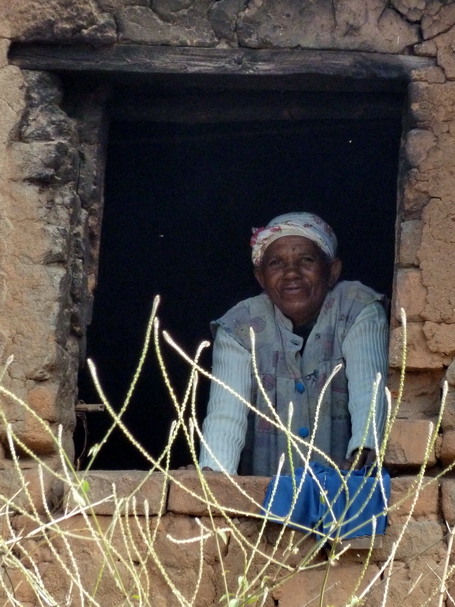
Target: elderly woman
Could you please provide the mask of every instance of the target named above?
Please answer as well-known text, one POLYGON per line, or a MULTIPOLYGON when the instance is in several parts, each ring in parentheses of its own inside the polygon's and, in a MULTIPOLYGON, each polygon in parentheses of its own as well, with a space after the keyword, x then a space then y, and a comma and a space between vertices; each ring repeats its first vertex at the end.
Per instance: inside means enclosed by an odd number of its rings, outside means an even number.
MULTIPOLYGON (((378 373, 386 378, 388 330, 383 297, 359 282, 339 281, 341 262, 336 256, 337 240, 330 226, 316 215, 300 212, 277 216, 266 227, 255 231, 251 241, 255 276, 263 290, 261 295, 240 302, 212 325, 215 336, 213 355, 213 374, 270 418, 274 416, 259 386, 253 366, 250 326, 255 332, 254 346, 258 375, 269 401, 284 424, 288 424, 289 402, 293 403, 292 432, 308 440, 316 428, 312 460, 327 464, 325 454, 344 469, 349 468, 357 457, 357 469, 374 461, 377 441, 381 439, 385 416, 385 398, 383 386, 379 389, 372 415, 373 387, 378 373), (340 363, 341 368, 330 382, 318 411, 318 398, 332 371, 340 363)), ((250 412, 247 406, 217 383, 212 382, 207 415, 203 425, 203 434, 208 447, 201 446, 199 467, 236 474, 241 460, 240 473, 267 476, 275 475, 281 453, 286 456, 283 472, 290 472, 287 436, 261 416, 250 412)), ((294 457, 294 467, 303 463, 294 457)))

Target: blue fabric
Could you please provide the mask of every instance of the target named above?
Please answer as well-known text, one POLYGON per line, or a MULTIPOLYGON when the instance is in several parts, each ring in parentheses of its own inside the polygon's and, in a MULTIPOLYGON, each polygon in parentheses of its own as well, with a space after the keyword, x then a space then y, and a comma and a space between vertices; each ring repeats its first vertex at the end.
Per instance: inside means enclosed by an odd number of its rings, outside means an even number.
POLYGON ((263 505, 263 515, 270 509, 269 520, 281 523, 275 517, 286 518, 292 509, 289 521, 289 526, 302 530, 301 526, 332 539, 338 536, 340 540, 373 535, 372 517, 376 517, 376 534, 384 535, 387 525, 387 516, 384 512, 390 499, 390 477, 386 469, 381 470, 383 493, 377 469, 370 466, 354 471, 341 471, 313 462, 305 475, 303 468, 296 468, 293 481, 292 475, 281 475, 272 479, 269 483, 263 505), (294 483, 299 492, 293 508, 294 490, 294 483), (341 524, 340 529, 331 529, 334 520, 341 524), (343 486, 342 477, 346 480, 347 489, 343 486))

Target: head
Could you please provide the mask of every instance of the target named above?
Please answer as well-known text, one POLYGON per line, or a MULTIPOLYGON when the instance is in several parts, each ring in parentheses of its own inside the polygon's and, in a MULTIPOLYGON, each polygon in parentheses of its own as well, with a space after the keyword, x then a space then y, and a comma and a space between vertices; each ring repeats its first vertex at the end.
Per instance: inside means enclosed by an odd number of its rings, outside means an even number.
POLYGON ((341 270, 341 262, 336 256, 337 240, 331 228, 317 215, 306 213, 291 213, 274 218, 265 228, 255 231, 252 240, 253 252, 252 256, 257 280, 275 305, 293 322, 295 327, 314 321, 317 317, 328 292, 335 284, 339 278, 341 270))

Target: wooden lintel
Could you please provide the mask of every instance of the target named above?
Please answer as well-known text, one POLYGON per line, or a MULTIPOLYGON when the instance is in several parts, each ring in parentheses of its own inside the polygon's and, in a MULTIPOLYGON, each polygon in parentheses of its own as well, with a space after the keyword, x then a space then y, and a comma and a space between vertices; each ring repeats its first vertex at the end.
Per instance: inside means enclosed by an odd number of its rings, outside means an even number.
POLYGON ((173 47, 119 44, 99 49, 85 46, 27 45, 18 43, 11 46, 9 57, 10 63, 25 69, 34 69, 58 71, 145 74, 200 74, 273 76, 312 75, 369 80, 408 80, 413 70, 434 65, 435 59, 423 57, 348 51, 226 49, 173 47))

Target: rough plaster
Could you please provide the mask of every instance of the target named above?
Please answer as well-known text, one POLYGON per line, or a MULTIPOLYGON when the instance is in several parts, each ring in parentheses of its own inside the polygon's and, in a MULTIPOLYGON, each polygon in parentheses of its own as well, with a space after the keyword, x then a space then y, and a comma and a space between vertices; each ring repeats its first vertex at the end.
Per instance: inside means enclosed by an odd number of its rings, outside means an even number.
MULTIPOLYGON (((455 145, 455 5, 437 0, 307 0, 299 3, 291 0, 220 0, 214 3, 203 0, 54 0, 50 2, 18 0, 0 5, 0 358, 14 355, 5 384, 29 403, 51 429, 61 422, 65 430, 64 441, 70 455, 78 360, 83 357, 85 328, 90 319, 102 209, 104 127, 102 105, 79 102, 80 114, 77 120, 62 109, 60 83, 52 75, 23 73, 7 63, 8 41, 110 45, 118 42, 155 45, 325 49, 412 54, 435 57, 436 67, 415 72, 409 85, 409 106, 404 116, 403 151, 400 172, 398 219, 399 238, 390 361, 393 368, 401 367, 400 306, 409 308, 407 382, 398 443, 393 446, 393 466, 402 471, 411 464, 417 466, 423 457, 414 440, 417 431, 423 442, 438 411, 439 384, 447 368, 450 384, 455 386, 453 366, 455 330, 455 274, 452 269, 455 243, 455 145)), ((447 479, 440 504, 437 491, 412 524, 399 557, 404 562, 418 549, 429 544, 425 557, 416 557, 393 577, 393 604, 416 604, 417 597, 406 594, 423 572, 441 567, 443 519, 452 520, 453 479, 447 479)), ((36 420, 22 414, 12 403, 2 399, 2 408, 23 441, 55 467, 54 447, 36 420)), ((433 462, 450 463, 455 457, 452 391, 443 421, 444 434, 434 450, 433 462)), ((210 605, 222 591, 214 567, 214 555, 207 555, 206 580, 198 605, 210 605)), ((185 537, 195 526, 191 514, 168 514, 163 528, 185 537)), ((299 601, 300 584, 295 582, 276 593, 275 604, 292 607, 299 601)), ((12 487, 10 460, 5 453, 5 428, 0 429, 0 464, 7 487, 12 487)), ((42 560, 48 582, 58 587, 61 571, 44 548, 42 560)), ((168 569, 181 576, 180 561, 195 559, 191 551, 171 553, 167 548, 168 569)), ((357 573, 356 557, 350 554, 339 571, 341 580, 357 573)), ((156 604, 168 604, 167 589, 155 570, 156 604)), ((115 602, 116 591, 110 580, 102 580, 103 605, 115 602)), ((390 544, 401 530, 399 518, 393 520, 386 539, 390 544)), ((50 482, 46 487, 50 501, 57 501, 62 489, 50 482)), ((21 585, 22 599, 33 605, 34 597, 27 585, 21 585)), ((427 577, 418 588, 419 600, 431 592, 427 577)), ((375 555, 370 574, 385 555, 387 547, 375 555)), ((233 546, 230 563, 235 574, 239 555, 233 546)), ((22 465, 33 481, 33 464, 25 458, 22 465)), ((88 557, 87 543, 79 542, 76 553, 88 557)), ((393 397, 399 384, 395 371, 390 382, 393 397)), ((400 492, 409 481, 401 476, 395 481, 400 492)), ((184 572, 191 584, 192 567, 184 572)), ((381 601, 372 597, 370 607, 381 601)))

